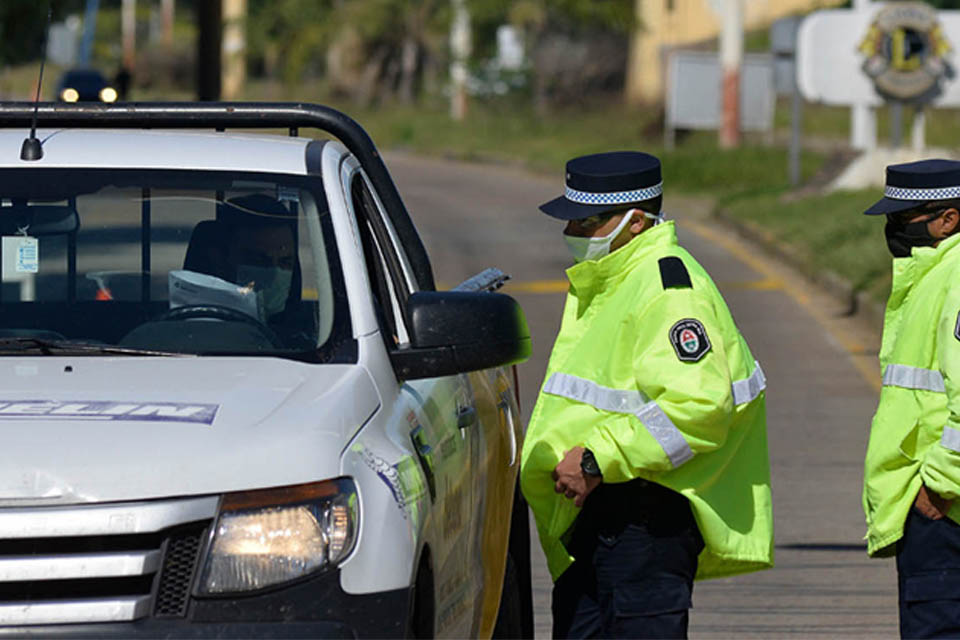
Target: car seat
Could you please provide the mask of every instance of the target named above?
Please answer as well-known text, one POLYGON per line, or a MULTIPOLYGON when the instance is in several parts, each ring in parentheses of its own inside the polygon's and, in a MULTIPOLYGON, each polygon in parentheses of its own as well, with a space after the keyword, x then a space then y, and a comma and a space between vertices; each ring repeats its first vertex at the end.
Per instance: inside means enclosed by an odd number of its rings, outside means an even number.
POLYGON ((224 273, 226 230, 222 224, 215 220, 205 220, 198 223, 193 229, 186 252, 182 269, 226 279, 228 274, 224 273))

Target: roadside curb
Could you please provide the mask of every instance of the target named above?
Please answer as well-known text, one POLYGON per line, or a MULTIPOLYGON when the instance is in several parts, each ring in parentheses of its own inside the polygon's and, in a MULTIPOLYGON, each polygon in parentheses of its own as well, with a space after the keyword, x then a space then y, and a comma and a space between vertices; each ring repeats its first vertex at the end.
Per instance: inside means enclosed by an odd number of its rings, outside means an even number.
POLYGON ((878 333, 882 332, 885 306, 875 301, 865 292, 856 290, 849 281, 832 271, 823 271, 815 268, 795 249, 781 242, 769 231, 754 223, 736 218, 730 215, 715 202, 710 215, 745 240, 763 250, 765 254, 800 274, 806 280, 846 306, 846 310, 843 315, 854 316, 869 324, 878 333))

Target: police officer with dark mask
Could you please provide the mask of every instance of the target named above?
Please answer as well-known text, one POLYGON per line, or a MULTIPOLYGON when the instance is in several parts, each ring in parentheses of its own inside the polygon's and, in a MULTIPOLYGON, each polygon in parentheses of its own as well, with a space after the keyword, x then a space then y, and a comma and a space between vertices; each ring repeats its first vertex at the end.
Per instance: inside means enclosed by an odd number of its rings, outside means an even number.
POLYGON ((868 553, 875 557, 896 556, 899 581, 900 634, 905 638, 960 637, 960 511, 957 507, 960 492, 960 236, 960 161, 926 160, 887 167, 885 196, 866 211, 867 215, 886 215, 886 241, 894 258, 891 291, 886 309, 880 361, 883 371, 883 388, 872 424, 865 465, 863 502, 868 528, 868 553))

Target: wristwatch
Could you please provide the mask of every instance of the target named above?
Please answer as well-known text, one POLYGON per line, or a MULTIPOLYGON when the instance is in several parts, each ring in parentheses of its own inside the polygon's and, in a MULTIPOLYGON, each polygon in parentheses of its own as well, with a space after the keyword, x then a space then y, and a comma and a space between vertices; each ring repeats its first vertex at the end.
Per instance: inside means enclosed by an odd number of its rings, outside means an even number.
POLYGON ((584 449, 582 456, 580 465, 583 473, 588 476, 598 477, 602 477, 602 473, 599 467, 592 451, 588 449, 584 449))

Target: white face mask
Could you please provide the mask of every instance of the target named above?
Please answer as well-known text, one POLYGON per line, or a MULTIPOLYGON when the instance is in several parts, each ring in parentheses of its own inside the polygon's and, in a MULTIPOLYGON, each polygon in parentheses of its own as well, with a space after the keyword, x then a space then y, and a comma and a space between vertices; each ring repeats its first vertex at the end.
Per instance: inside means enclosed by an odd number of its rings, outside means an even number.
POLYGON ((262 267, 250 265, 240 265, 237 269, 237 281, 243 285, 253 284, 253 288, 257 293, 260 300, 260 306, 265 319, 282 311, 285 307, 290 290, 292 279, 292 270, 274 267, 262 267))
MULTIPOLYGON (((628 211, 618 225, 607 235, 596 237, 582 237, 563 234, 570 252, 578 263, 587 260, 597 260, 609 254, 613 240, 625 229, 633 218, 633 212, 637 209, 628 211)), ((645 217, 656 221, 654 225, 662 223, 662 215, 642 212, 645 217)))

